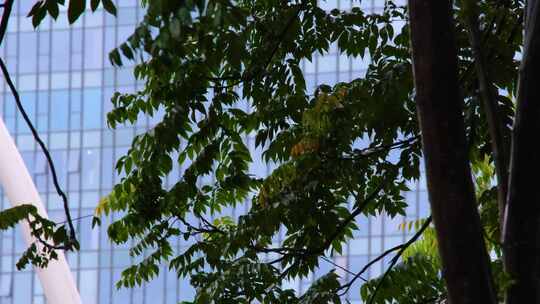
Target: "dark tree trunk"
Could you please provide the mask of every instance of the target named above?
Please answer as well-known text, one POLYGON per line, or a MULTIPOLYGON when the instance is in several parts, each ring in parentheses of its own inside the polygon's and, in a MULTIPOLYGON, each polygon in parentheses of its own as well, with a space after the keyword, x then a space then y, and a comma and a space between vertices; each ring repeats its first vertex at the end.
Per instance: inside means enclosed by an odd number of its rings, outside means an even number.
POLYGON ((446 282, 449 302, 453 304, 470 303, 496 303, 489 263, 489 258, 484 244, 467 152, 462 111, 463 101, 459 93, 456 48, 452 16, 452 2, 447 0, 409 0, 409 7, 417 108, 422 137, 429 196, 443 267, 443 276, 446 282))
POLYGON ((516 114, 512 134, 512 142, 510 170, 510 182, 503 235, 505 254, 505 264, 506 270, 515 281, 507 291, 506 300, 508 304, 525 303, 540 303, 540 193, 537 182, 540 171, 540 156, 537 143, 540 133, 540 1, 529 1, 526 9, 527 15, 525 34, 524 50, 520 70, 516 114))

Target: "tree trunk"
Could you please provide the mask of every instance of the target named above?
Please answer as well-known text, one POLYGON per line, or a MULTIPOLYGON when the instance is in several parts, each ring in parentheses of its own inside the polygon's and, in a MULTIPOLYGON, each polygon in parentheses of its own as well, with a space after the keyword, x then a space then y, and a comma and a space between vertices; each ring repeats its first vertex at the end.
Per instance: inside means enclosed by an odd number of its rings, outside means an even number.
POLYGON ((470 303, 496 303, 489 263, 489 258, 484 244, 467 152, 462 111, 463 102, 459 94, 456 48, 452 16, 452 2, 447 0, 409 0, 409 4, 417 109, 422 138, 429 196, 443 267, 443 276, 446 282, 449 302, 453 304, 470 303))
POLYGON ((540 1, 529 1, 526 8, 527 16, 525 35, 524 50, 520 69, 516 115, 512 133, 512 137, 510 182, 503 235, 506 271, 510 274, 514 282, 507 291, 506 300, 508 304, 521 303, 540 303, 540 192, 537 188, 537 178, 540 171, 540 154, 537 147, 537 142, 540 129, 540 19, 540 1))

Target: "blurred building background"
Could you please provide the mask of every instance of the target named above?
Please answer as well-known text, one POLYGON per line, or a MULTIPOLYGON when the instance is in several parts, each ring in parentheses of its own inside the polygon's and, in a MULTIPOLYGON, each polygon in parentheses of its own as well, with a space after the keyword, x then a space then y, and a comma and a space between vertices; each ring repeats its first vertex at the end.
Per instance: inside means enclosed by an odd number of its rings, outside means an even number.
MULTIPOLYGON (((18 88, 25 107, 51 151, 63 188, 67 191, 81 246, 80 252, 68 254, 68 259, 85 304, 172 303, 192 298, 193 291, 187 279, 179 279, 164 266, 158 278, 140 288, 115 290, 114 285, 122 270, 132 262, 126 247, 113 246, 108 241, 105 226, 116 218, 105 219, 101 229, 91 229, 91 216, 100 197, 107 195, 119 179, 114 170, 115 160, 126 152, 134 135, 145 130, 159 120, 159 115, 154 118, 141 117, 136 125, 122 127, 113 132, 106 127, 105 115, 111 108, 110 98, 114 91, 131 92, 142 85, 134 79, 129 64, 122 69, 113 68, 108 61, 108 51, 123 42, 132 32, 136 24, 144 15, 138 0, 116 0, 119 15, 116 19, 100 10, 83 15, 73 26, 69 26, 64 11, 55 23, 47 18, 37 30, 33 29, 30 19, 25 17, 33 4, 33 0, 16 1, 5 40, 0 51, 18 88)), ((332 257, 335 263, 354 272, 385 250, 405 241, 409 232, 398 229, 400 223, 428 216, 427 196, 423 180, 410 187, 415 190, 405 194, 409 205, 406 218, 401 217, 390 219, 383 216, 369 219, 359 217, 360 229, 344 251, 344 255, 332 257)), ((48 209, 50 217, 57 222, 65 221, 60 198, 56 195, 45 159, 17 110, 4 79, 0 78, 0 112, 18 146, 48 209)), ((0 304, 40 304, 46 302, 37 277, 31 270, 17 271, 14 265, 25 248, 19 231, 0 232, 0 304)), ((341 81, 347 81, 362 75, 367 67, 367 61, 356 60, 338 54, 334 48, 327 56, 315 55, 313 62, 305 62, 303 66, 309 89, 320 83, 332 84, 341 81)), ((330 0, 320 3, 323 7, 346 9, 356 4, 369 11, 382 10, 383 0, 361 1, 330 0)), ((388 258, 372 267, 367 277, 378 276, 387 265, 388 258)), ((359 287, 360 279, 346 298, 352 303, 360 303, 359 287)), ((309 280, 299 280, 286 283, 301 292, 309 286, 309 280)), ((262 163, 255 163, 251 169, 258 175, 265 175, 270 169, 262 163)), ((325 273, 335 266, 321 260, 321 269, 313 275, 325 273)), ((11 205, 0 193, 0 208, 5 209, 11 205)), ((242 213, 246 209, 225 211, 234 216, 242 213)), ((347 281, 350 275, 338 268, 338 273, 347 281)), ((178 249, 182 249, 185 244, 177 243, 178 249)), ((255 140, 246 139, 252 147, 255 140)))

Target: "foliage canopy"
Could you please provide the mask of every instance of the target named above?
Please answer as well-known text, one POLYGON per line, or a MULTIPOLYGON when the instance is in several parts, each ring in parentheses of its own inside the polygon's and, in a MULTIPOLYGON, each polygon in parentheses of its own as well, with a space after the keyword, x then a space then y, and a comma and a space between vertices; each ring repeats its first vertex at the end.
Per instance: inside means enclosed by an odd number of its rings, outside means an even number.
MULTIPOLYGON (((405 214, 407 204, 402 195, 409 183, 420 177, 421 147, 415 105, 406 7, 387 1, 380 12, 365 12, 357 1, 351 9, 323 8, 324 3, 312 0, 283 1, 269 0, 244 1, 204 0, 173 1, 143 1, 147 14, 131 36, 108 56, 117 67, 127 60, 136 61, 135 76, 145 83, 139 92, 113 95, 114 109, 107 115, 110 127, 133 123, 143 114, 151 116, 164 111, 163 119, 150 130, 134 139, 130 150, 118 161, 116 169, 125 176, 108 197, 100 201, 94 223, 99 224, 99 216, 122 211, 123 217, 109 226, 107 235, 117 244, 136 241, 129 254, 142 260, 124 271, 117 287, 133 287, 158 275, 160 264, 165 263, 180 276, 189 276, 197 292, 193 303, 250 303, 256 300, 263 303, 338 303, 351 286, 332 271, 316 279, 303 295, 282 287, 283 280, 311 274, 327 256, 341 253, 344 246, 357 230, 356 218, 384 213, 392 217, 405 214), (346 56, 362 58, 370 62, 366 73, 359 78, 334 84, 322 84, 314 88, 307 84, 301 62, 335 51, 346 56), (247 203, 249 210, 237 219, 223 216, 223 209, 247 203), (256 176, 251 169, 254 162, 267 162, 274 170, 267 176, 256 176), (169 241, 181 237, 189 246, 182 252, 175 251, 169 241), (166 187, 165 178, 176 178, 173 187, 166 187), (261 154, 251 152, 250 144, 261 154)), ((474 60, 467 30, 467 10, 459 1, 454 8, 459 59, 459 75, 465 103, 464 113, 470 155, 477 179, 477 193, 486 239, 497 240, 500 234, 496 194, 491 182, 494 175, 486 118, 483 113, 478 80, 474 72, 474 60)), ((522 39, 523 2, 479 1, 482 40, 490 63, 488 67, 506 129, 512 123, 519 53, 522 39)), ((381 278, 365 283, 361 293, 362 299, 374 303, 416 303, 445 297, 433 233, 428 232, 419 242, 406 250, 404 259, 381 282, 381 278)), ((31 13, 37 26, 48 11, 55 18, 54 0, 38 2, 31 13)), ((500 245, 496 242, 487 242, 498 255, 492 266, 501 287, 509 282, 500 267, 500 245)), ((70 21, 76 19, 83 10, 70 2, 70 21)), ((109 0, 102 3, 109 12, 116 12, 109 5, 109 0)))
MULTIPOLYGON (((166 109, 164 119, 149 132, 136 138, 129 152, 119 161, 117 169, 127 175, 101 206, 105 211, 126 211, 126 216, 109 227, 109 235, 113 241, 121 243, 134 239, 141 241, 131 252, 135 255, 154 248, 154 252, 140 264, 127 269, 118 285, 129 287, 157 275, 157 264, 167 261, 180 275, 189 275, 198 292, 194 302, 247 303, 255 299, 262 302, 313 303, 338 302, 346 284, 331 272, 317 280, 305 294, 297 295, 280 287, 283 279, 307 275, 317 267, 324 255, 338 253, 357 228, 354 218, 383 212, 391 216, 404 213, 406 205, 401 193, 407 190, 407 182, 418 178, 421 154, 414 100, 406 8, 387 1, 381 13, 368 13, 356 7, 346 11, 337 9, 325 10, 315 1, 196 1, 179 3, 147 2, 147 14, 132 36, 109 56, 112 62, 121 66, 123 58, 139 60, 134 73, 147 84, 136 94, 117 94, 113 99, 115 108, 107 117, 111 126, 135 121, 140 113, 152 115, 161 108, 166 109), (326 54, 333 48, 348 56, 369 57, 370 65, 364 77, 330 86, 324 84, 309 92, 299 63, 317 53, 326 54), (252 176, 249 169, 253 158, 244 139, 252 135, 265 160, 277 166, 268 177, 252 176), (235 222, 219 216, 221 209, 247 201, 251 208, 235 222), (174 253, 167 240, 172 237, 180 237, 195 242, 185 252, 174 253), (171 189, 164 188, 163 180, 174 167, 173 162, 182 166, 182 175, 171 189), (273 242, 280 231, 284 232, 282 244, 273 242)), ((514 59, 521 42, 519 27, 523 4, 486 1, 481 3, 483 38, 491 57, 490 73, 500 93, 498 97, 506 127, 511 124, 518 61, 514 59)), ((482 114, 463 8, 456 8, 460 63, 460 76, 466 103, 465 111, 471 158, 480 172, 485 173, 487 168, 481 165, 491 156, 485 118, 482 114)), ((418 274, 407 272, 422 283, 418 293, 440 297, 444 294, 438 271, 425 262, 425 254, 414 260, 418 274)), ((483 216, 490 237, 498 239, 497 210, 491 187, 485 186, 479 194, 483 216)), ((392 280, 383 296, 374 300, 400 302, 403 295, 388 289, 400 290, 414 279, 392 280)), ((392 276, 404 278, 404 266, 393 271, 392 276)), ((367 283, 362 296, 367 300, 372 290, 367 283)))

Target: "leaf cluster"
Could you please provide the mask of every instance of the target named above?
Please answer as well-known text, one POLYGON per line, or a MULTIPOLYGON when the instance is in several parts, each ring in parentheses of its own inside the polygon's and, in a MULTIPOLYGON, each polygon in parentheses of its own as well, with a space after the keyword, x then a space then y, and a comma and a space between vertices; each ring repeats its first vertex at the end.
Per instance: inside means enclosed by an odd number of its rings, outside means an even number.
POLYGON ((25 251, 18 261, 16 265, 19 270, 23 269, 30 264, 40 268, 46 267, 50 261, 58 258, 57 250, 61 248, 72 248, 78 250, 79 246, 77 242, 73 243, 69 237, 65 225, 59 225, 41 216, 35 206, 28 204, 23 204, 1 211, 0 214, 0 230, 6 230, 15 227, 18 223, 23 222, 25 226, 23 229, 29 229, 31 235, 34 239, 33 243, 25 251))
MULTIPOLYGON (((26 17, 32 18, 32 23, 34 27, 38 27, 47 15, 56 20, 59 15, 60 10, 60 6, 64 6, 67 2, 64 0, 38 0, 32 7, 26 17)), ((87 0, 69 0, 67 12, 68 21, 72 25, 83 13, 87 7, 87 0)), ((116 16, 117 11, 115 6, 113 0, 90 0, 90 7, 92 12, 96 11, 101 3, 104 9, 109 13, 116 16)))

